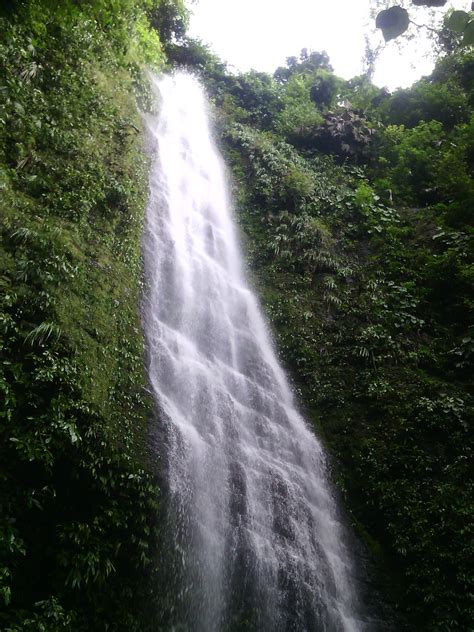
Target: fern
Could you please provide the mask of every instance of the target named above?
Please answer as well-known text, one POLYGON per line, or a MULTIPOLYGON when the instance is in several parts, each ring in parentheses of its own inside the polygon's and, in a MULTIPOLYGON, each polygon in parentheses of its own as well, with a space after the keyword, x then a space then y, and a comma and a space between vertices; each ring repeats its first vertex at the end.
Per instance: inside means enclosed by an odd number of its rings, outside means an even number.
POLYGON ((57 339, 61 336, 62 332, 60 328, 53 323, 43 322, 29 332, 25 339, 25 343, 28 342, 32 346, 36 344, 40 345, 53 336, 57 339))

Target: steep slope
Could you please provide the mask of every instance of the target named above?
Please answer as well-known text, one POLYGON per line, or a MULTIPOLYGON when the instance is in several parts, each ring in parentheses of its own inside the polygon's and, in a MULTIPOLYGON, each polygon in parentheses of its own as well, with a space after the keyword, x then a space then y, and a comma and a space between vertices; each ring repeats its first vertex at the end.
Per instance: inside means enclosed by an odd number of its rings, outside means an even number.
MULTIPOLYGON (((154 568, 158 489, 147 456, 147 421, 152 406, 146 394, 139 310, 141 280, 140 241, 147 190, 147 170, 137 99, 146 100, 145 62, 163 66, 164 58, 158 33, 149 25, 157 15, 158 3, 100 2, 86 3, 18 2, 2 9, 0 57, 1 95, 0 107, 1 269, 1 319, 0 506, 0 628, 11 630, 147 630, 154 612, 149 580, 154 568)), ((178 15, 179 4, 167 2, 168 11, 158 17, 178 15)))

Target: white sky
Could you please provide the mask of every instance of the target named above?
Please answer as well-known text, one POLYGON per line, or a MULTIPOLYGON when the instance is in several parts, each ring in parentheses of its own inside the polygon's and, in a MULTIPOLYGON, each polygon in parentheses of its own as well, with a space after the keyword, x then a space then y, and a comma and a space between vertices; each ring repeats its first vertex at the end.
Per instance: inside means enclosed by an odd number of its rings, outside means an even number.
MULTIPOLYGON (((292 55, 297 56, 303 47, 319 51, 326 50, 336 73, 346 79, 361 73, 364 50, 364 33, 374 24, 370 16, 370 0, 197 0, 196 4, 188 4, 193 14, 191 19, 189 33, 193 37, 198 37, 208 44, 225 61, 239 70, 245 71, 252 68, 272 73, 279 65, 285 65, 285 58, 292 55)), ((430 73, 432 61, 424 56, 429 52, 430 44, 422 36, 402 54, 394 41, 386 45, 378 60, 374 80, 376 84, 391 88, 407 86, 424 74, 430 73)), ((454 0, 435 12, 441 16, 448 6, 469 11, 470 3, 463 0, 454 0)), ((418 14, 417 21, 423 23, 418 14)))

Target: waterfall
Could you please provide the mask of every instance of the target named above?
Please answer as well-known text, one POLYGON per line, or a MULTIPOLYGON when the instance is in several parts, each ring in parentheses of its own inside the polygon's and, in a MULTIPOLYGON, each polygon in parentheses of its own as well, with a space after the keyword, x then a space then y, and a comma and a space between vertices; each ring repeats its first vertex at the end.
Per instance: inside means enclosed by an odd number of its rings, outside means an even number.
POLYGON ((205 632, 236 630, 280 631, 366 630, 358 616, 354 574, 336 504, 328 483, 327 468, 321 444, 299 414, 290 385, 278 360, 258 302, 248 283, 234 225, 224 165, 212 138, 205 96, 197 80, 183 72, 154 81, 159 115, 146 118, 153 152, 146 228, 143 243, 147 283, 143 315, 147 343, 149 377, 159 411, 160 452, 167 490, 170 567, 167 572, 180 578, 168 615, 173 622, 169 629, 205 632))

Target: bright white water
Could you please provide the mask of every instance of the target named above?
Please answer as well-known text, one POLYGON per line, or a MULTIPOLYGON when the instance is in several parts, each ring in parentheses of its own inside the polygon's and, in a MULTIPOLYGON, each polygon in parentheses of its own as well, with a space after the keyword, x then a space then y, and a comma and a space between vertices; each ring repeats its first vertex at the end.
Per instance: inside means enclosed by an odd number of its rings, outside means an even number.
POLYGON ((259 305, 246 280, 232 217, 224 166, 212 139, 205 97, 197 81, 184 73, 154 81, 160 115, 148 118, 149 134, 155 155, 150 178, 150 193, 144 249, 148 286, 144 303, 144 317, 149 359, 149 375, 160 412, 162 452, 169 497, 170 564, 168 570, 172 603, 167 614, 172 629, 204 632, 235 630, 351 631, 365 629, 355 614, 354 580, 335 503, 327 482, 325 460, 321 446, 297 411, 290 386, 276 357, 259 305))

